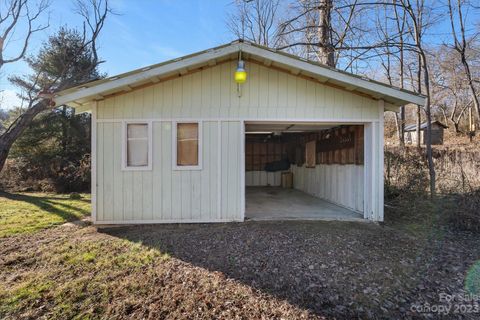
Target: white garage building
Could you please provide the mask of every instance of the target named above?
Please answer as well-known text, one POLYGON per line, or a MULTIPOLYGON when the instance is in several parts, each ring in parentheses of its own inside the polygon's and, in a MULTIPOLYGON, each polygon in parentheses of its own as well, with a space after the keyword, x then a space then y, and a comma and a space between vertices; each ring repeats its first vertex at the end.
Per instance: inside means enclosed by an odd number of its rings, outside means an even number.
POLYGON ((57 105, 67 104, 82 112, 92 112, 92 217, 95 224, 223 222, 258 218, 299 219, 323 218, 383 220, 383 116, 385 110, 394 110, 407 103, 424 104, 423 96, 298 58, 294 56, 242 41, 232 43, 116 76, 92 82, 57 93, 54 99, 57 105), (247 81, 239 85, 234 78, 239 59, 245 62, 247 81), (281 188, 281 174, 293 180, 293 189, 281 188))

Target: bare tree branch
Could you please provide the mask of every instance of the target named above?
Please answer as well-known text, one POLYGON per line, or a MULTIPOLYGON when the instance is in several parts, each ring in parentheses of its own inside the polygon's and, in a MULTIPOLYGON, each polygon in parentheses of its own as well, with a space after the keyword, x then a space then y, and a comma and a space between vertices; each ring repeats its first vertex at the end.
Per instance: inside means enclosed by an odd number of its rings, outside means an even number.
POLYGON ((0 30, 2 30, 0 36, 0 69, 6 64, 18 61, 25 57, 31 37, 36 33, 49 27, 49 23, 44 25, 36 23, 49 7, 51 3, 47 0, 42 0, 34 9, 28 0, 10 0, 9 4, 9 8, 3 16, 0 13, 0 30), (19 52, 8 58, 5 57, 5 53, 7 45, 7 40, 14 32, 15 28, 22 23, 25 23, 27 27, 27 31, 23 37, 23 44, 19 52))

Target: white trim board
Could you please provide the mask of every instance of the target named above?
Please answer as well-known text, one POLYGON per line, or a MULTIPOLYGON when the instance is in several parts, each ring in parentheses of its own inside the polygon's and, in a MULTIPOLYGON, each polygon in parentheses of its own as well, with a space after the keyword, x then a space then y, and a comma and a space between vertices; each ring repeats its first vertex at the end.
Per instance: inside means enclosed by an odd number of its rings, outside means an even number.
POLYGON ((118 122, 129 121, 146 122, 150 121, 153 122, 189 122, 210 121, 214 122, 219 121, 239 121, 257 123, 325 123, 342 125, 349 124, 361 124, 380 121, 380 118, 355 119, 349 118, 297 118, 277 118, 279 119, 271 118, 210 118, 206 117, 190 118, 185 118, 177 117, 175 118, 129 118, 107 119, 109 118, 101 119, 96 119, 97 123, 108 122, 118 122))
POLYGON ((379 106, 379 143, 378 150, 379 154, 378 167, 379 165, 378 172, 378 200, 379 202, 378 215, 377 217, 378 221, 384 221, 384 109, 385 103, 383 100, 379 100, 378 104, 379 106))
POLYGON ((221 121, 217 121, 217 147, 218 151, 217 156, 217 211, 218 209, 217 215, 218 219, 221 219, 222 213, 222 209, 221 188, 222 178, 221 180, 222 170, 221 162, 222 156, 221 129, 221 121))
POLYGON ((240 208, 241 212, 242 220, 245 220, 246 204, 246 177, 245 179, 246 172, 245 167, 246 155, 245 142, 246 138, 245 129, 245 121, 241 121, 240 126, 241 124, 240 133, 241 140, 240 161, 240 171, 241 169, 240 176, 240 187, 241 199, 240 208))
POLYGON ((193 219, 189 220, 185 219, 177 219, 161 220, 157 219, 153 220, 141 220, 135 219, 137 220, 116 220, 94 221, 94 225, 105 225, 134 224, 162 224, 185 223, 212 223, 233 222, 243 222, 242 220, 232 219, 193 219))
POLYGON ((97 179, 97 172, 96 174, 97 166, 96 164, 97 160, 97 123, 96 119, 97 113, 97 103, 96 101, 92 107, 91 120, 91 202, 92 220, 95 224, 96 218, 96 209, 97 179))

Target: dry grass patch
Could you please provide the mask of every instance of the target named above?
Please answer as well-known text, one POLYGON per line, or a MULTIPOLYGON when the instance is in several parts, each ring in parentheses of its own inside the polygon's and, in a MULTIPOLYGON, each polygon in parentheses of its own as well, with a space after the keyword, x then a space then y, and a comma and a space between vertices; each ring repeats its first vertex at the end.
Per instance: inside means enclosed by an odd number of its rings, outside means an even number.
POLYGON ((316 317, 284 301, 278 300, 225 277, 222 273, 209 271, 172 257, 167 253, 138 242, 121 239, 97 232, 94 227, 62 226, 34 234, 3 240, 0 264, 0 319, 15 319, 19 318, 36 319, 40 318, 57 319, 75 318, 82 319, 116 318, 121 319, 154 317, 152 318, 233 318, 240 313, 254 319, 266 314, 268 318, 279 318, 283 316, 299 318, 316 317), (40 244, 34 247, 31 243, 40 244))

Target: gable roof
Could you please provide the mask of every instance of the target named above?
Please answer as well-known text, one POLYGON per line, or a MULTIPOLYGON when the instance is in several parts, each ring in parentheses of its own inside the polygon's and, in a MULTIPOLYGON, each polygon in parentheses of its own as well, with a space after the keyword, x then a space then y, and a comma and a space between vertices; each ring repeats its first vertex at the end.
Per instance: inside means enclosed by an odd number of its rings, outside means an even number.
POLYGON ((55 93, 54 98, 56 105, 66 104, 78 107, 95 100, 100 100, 111 94, 131 91, 136 87, 174 77, 208 66, 213 66, 220 62, 235 59, 240 51, 246 61, 250 59, 261 61, 267 66, 272 66, 287 70, 296 75, 303 75, 309 77, 325 84, 363 95, 367 95, 375 99, 385 99, 385 109, 396 110, 396 107, 410 103, 424 105, 425 96, 340 70, 286 53, 248 42, 238 40, 231 43, 171 60, 107 78, 90 82, 55 93))
MULTIPOLYGON (((404 130, 407 131, 415 131, 416 129, 416 124, 413 124, 405 126, 404 130)), ((447 126, 441 122, 437 120, 436 120, 432 122, 432 126, 434 124, 436 124, 446 129, 449 126, 447 126)), ((420 130, 425 130, 427 127, 427 122, 423 122, 420 126, 420 130)))

